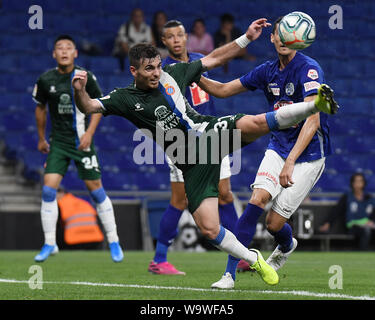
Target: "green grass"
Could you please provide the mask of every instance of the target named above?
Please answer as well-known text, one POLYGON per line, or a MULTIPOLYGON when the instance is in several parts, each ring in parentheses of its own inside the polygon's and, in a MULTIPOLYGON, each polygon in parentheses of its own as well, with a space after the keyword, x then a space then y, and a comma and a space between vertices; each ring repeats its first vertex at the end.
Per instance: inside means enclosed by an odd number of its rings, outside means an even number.
MULTIPOLYGON (((226 262, 226 254, 219 252, 193 253, 175 252, 169 253, 169 261, 188 274, 184 276, 166 276, 154 275, 147 272, 147 266, 153 256, 153 252, 126 252, 123 263, 113 263, 108 251, 63 251, 41 264, 44 284, 42 289, 30 289, 27 280, 33 275, 28 273, 30 266, 37 264, 33 261, 36 251, 0 251, 0 279, 11 279, 27 281, 21 283, 12 283, 0 282, 0 300, 18 300, 41 299, 63 300, 79 299, 98 300, 114 299, 137 300, 194 300, 198 299, 217 300, 292 299, 341 299, 337 296, 313 296, 314 293, 332 294, 358 297, 365 296, 375 297, 375 253, 337 252, 326 253, 318 252, 297 252, 292 254, 284 268, 279 270, 280 282, 277 286, 267 286, 257 274, 246 272, 237 275, 235 290, 229 292, 209 289, 211 284, 219 279, 223 273, 226 262), (330 289, 328 283, 333 274, 328 273, 331 265, 340 265, 343 271, 343 289, 330 289), (88 282, 98 284, 119 284, 123 287, 97 285, 69 284, 69 282, 88 282), (294 295, 289 292, 294 290, 308 292, 302 295, 294 295), (202 291, 190 289, 202 287, 202 291), (138 287, 129 287, 129 285, 138 285, 138 287), (144 286, 158 286, 150 288, 144 286)), ((270 253, 264 253, 265 258, 270 253)))

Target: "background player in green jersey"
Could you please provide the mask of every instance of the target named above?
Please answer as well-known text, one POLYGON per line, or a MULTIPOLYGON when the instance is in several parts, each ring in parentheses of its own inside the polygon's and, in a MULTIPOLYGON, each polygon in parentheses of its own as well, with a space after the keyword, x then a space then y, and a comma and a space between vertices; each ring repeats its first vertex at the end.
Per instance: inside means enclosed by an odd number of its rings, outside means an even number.
MULTIPOLYGON (((58 207, 56 199, 56 192, 67 170, 71 160, 75 162, 79 176, 84 182, 96 204, 98 215, 104 227, 111 252, 112 259, 116 262, 122 261, 123 255, 119 242, 112 203, 102 186, 100 169, 93 141, 93 136, 101 118, 99 114, 91 116, 91 120, 76 108, 73 97, 73 91, 71 85, 71 79, 76 71, 83 69, 73 64, 78 54, 74 41, 69 35, 61 35, 55 40, 53 53, 53 57, 57 63, 57 67, 42 74, 39 78, 33 92, 33 98, 37 105, 35 112, 39 139, 38 144, 38 150, 43 153, 48 154, 46 163, 42 193, 41 218, 45 240, 45 244, 39 254, 35 257, 35 261, 42 262, 50 255, 58 251, 56 244, 56 225, 58 217, 58 207), (52 127, 49 142, 45 138, 47 115, 47 103, 48 105, 52 127)), ((88 71, 87 91, 92 98, 100 98, 102 94, 95 77, 92 73, 88 71)))
MULTIPOLYGON (((87 72, 77 72, 72 80, 77 106, 82 112, 110 114, 125 117, 138 127, 151 132, 155 141, 159 138, 157 134, 161 131, 165 136, 171 128, 181 130, 184 134, 192 130, 198 133, 197 140, 211 129, 220 137, 226 132, 233 133, 235 128, 241 132, 241 142, 243 146, 272 131, 287 128, 320 111, 331 113, 337 112, 337 105, 333 99, 333 93, 327 85, 320 86, 317 100, 309 102, 303 102, 283 107, 275 111, 255 116, 240 114, 220 118, 200 115, 192 108, 184 97, 185 88, 194 81, 199 81, 201 75, 204 71, 224 64, 237 55, 242 48, 259 37, 263 28, 270 25, 266 19, 258 19, 251 24, 245 34, 234 41, 215 50, 205 57, 190 63, 181 63, 165 66, 162 70, 160 54, 155 47, 143 44, 132 47, 129 54, 131 72, 134 77, 135 83, 126 88, 114 90, 108 95, 99 99, 91 99, 85 88, 87 81, 87 72)), ((263 258, 260 251, 244 247, 231 232, 220 225, 218 210, 218 186, 220 175, 220 165, 212 162, 193 164, 181 161, 174 163, 183 173, 189 209, 200 231, 218 248, 240 259, 245 259, 267 284, 277 284, 279 280, 277 273, 263 258)), ((185 139, 179 146, 188 153, 197 154, 198 148, 185 139)), ((162 146, 166 152, 169 146, 175 142, 163 139, 162 146)))

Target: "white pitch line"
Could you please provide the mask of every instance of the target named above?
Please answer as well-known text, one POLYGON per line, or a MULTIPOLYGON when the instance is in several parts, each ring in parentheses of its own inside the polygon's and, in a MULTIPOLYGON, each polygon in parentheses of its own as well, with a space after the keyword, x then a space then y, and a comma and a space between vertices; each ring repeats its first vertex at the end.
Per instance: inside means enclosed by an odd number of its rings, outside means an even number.
MULTIPOLYGON (((312 297, 329 298, 333 298, 359 300, 375 300, 375 297, 367 296, 355 296, 343 294, 329 293, 323 293, 304 291, 293 290, 289 291, 285 290, 284 291, 264 290, 230 290, 210 289, 202 288, 180 287, 172 287, 162 286, 148 285, 126 284, 104 283, 81 282, 77 281, 69 282, 43 281, 42 284, 76 285, 85 286, 108 287, 136 288, 144 289, 171 290, 194 291, 204 292, 237 293, 250 293, 273 294, 289 295, 300 296, 312 297)), ((20 283, 27 284, 30 282, 26 280, 6 279, 0 279, 0 283, 20 283)))

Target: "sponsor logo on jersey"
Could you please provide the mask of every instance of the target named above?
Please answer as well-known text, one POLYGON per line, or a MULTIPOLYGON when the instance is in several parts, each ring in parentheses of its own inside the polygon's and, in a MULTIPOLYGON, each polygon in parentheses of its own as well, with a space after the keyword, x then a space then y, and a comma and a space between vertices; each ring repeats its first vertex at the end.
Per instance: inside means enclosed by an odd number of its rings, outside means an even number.
POLYGON ((277 83, 269 83, 268 86, 268 92, 272 93, 275 96, 279 96, 280 94, 280 88, 279 88, 277 83))
POLYGON ((56 89, 54 85, 51 85, 50 88, 49 92, 52 93, 56 93, 56 89))
POLYGON ((168 95, 173 95, 175 92, 175 88, 167 83, 165 85, 164 83, 165 91, 168 95))
POLYGON ((311 78, 312 80, 316 80, 319 76, 317 70, 313 69, 309 69, 307 75, 307 77, 311 78))
POLYGON ((289 96, 293 95, 295 90, 294 86, 295 85, 291 82, 287 84, 285 88, 285 93, 289 96))
POLYGON ((320 85, 320 83, 316 81, 312 81, 304 83, 304 88, 306 92, 314 89, 318 89, 320 85))
POLYGON ((155 109, 154 113, 157 119, 156 124, 160 127, 166 132, 169 130, 178 126, 179 120, 175 113, 174 113, 165 106, 161 105, 155 109))
POLYGON ((65 93, 64 93, 60 95, 58 107, 58 113, 61 114, 73 114, 73 107, 70 95, 65 93))

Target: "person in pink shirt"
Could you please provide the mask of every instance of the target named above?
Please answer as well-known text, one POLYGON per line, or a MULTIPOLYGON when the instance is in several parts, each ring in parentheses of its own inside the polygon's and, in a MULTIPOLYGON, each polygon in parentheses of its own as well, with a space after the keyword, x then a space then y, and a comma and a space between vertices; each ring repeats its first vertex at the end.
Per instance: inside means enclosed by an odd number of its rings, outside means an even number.
POLYGON ((195 20, 193 24, 192 31, 188 36, 187 47, 188 52, 197 52, 206 55, 210 53, 214 48, 214 44, 212 36, 206 31, 205 23, 204 20, 199 18, 195 20))

